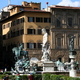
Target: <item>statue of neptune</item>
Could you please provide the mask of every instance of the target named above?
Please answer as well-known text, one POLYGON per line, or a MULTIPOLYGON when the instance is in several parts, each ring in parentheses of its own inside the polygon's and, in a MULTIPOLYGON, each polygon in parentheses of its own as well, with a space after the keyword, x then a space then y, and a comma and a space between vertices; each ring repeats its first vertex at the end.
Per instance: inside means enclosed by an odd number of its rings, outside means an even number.
POLYGON ((43 40, 42 49, 43 55, 41 61, 50 61, 50 46, 48 42, 48 32, 47 34, 46 29, 43 28, 42 30, 43 36, 43 40))

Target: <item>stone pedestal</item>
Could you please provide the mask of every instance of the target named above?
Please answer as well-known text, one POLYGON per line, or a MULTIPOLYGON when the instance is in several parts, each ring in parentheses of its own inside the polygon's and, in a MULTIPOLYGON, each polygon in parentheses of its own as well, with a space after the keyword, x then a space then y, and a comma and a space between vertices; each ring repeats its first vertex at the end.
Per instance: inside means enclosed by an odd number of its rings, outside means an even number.
POLYGON ((51 61, 45 61, 47 62, 43 62, 43 72, 53 72, 54 70, 54 63, 51 61))
POLYGON ((74 62, 75 58, 75 55, 69 55, 69 57, 71 60, 70 65, 71 63, 71 70, 69 72, 69 76, 72 77, 76 77, 76 72, 74 63, 75 61, 74 62))
POLYGON ((69 76, 72 77, 76 77, 76 70, 70 70, 69 72, 69 76))

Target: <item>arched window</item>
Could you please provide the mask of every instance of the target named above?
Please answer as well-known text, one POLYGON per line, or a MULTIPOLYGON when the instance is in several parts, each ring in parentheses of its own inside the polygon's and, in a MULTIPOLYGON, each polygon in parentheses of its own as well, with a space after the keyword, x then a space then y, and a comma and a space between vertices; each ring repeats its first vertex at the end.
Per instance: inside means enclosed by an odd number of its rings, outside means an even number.
POLYGON ((39 40, 37 42, 37 48, 40 49, 42 48, 42 44, 41 46, 42 42, 43 41, 39 40))
POLYGON ((72 27, 73 23, 73 21, 72 17, 68 17, 68 24, 67 22, 68 26, 68 27, 72 27))
POLYGON ((32 27, 34 26, 29 26, 29 28, 27 30, 27 34, 35 34, 36 32, 34 28, 32 27))
POLYGON ((43 34, 42 33, 42 31, 41 26, 38 26, 37 33, 39 35, 43 34))
POLYGON ((56 33, 56 48, 59 49, 63 48, 63 34, 62 33, 58 33, 57 35, 56 33))
POLYGON ((61 38, 59 36, 57 39, 57 49, 60 49, 61 47, 61 38))
POLYGON ((61 17, 57 17, 56 20, 56 27, 60 28, 62 23, 61 22, 61 17))

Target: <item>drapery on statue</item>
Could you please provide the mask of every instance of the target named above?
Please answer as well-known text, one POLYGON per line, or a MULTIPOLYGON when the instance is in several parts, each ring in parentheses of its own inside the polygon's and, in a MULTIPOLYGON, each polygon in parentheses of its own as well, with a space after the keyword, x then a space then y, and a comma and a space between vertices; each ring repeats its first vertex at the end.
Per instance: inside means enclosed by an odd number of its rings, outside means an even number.
POLYGON ((21 42, 19 47, 14 47, 12 50, 14 54, 15 52, 15 60, 18 60, 22 49, 23 49, 23 44, 21 42))
POLYGON ((41 61, 50 61, 50 46, 48 42, 48 32, 47 34, 46 29, 43 28, 42 30, 43 36, 43 40, 42 49, 43 55, 41 61))

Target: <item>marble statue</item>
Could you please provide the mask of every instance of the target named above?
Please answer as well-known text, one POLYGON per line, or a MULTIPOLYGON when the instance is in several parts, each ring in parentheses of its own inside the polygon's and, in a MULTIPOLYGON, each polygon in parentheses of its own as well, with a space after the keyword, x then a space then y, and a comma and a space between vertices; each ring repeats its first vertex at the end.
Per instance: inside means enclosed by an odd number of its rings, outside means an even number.
POLYGON ((50 59, 50 46, 48 42, 48 32, 47 34, 46 29, 43 28, 42 31, 43 35, 43 39, 42 48, 43 55, 41 60, 44 61, 49 61, 50 59))
POLYGON ((60 71, 64 71, 64 64, 58 60, 58 61, 55 62, 56 65, 58 70, 60 71))

